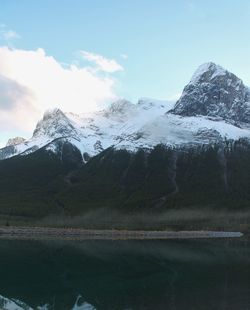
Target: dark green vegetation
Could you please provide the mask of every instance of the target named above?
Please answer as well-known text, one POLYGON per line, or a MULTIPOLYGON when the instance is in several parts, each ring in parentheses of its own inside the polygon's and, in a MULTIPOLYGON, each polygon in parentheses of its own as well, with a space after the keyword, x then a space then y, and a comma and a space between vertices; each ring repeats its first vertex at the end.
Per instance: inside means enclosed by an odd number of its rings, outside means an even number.
POLYGON ((79 151, 67 143, 58 146, 59 151, 58 155, 41 150, 26 156, 18 156, 0 162, 0 212, 2 225, 31 224, 95 227, 106 228, 110 227, 162 229, 170 227, 195 229, 208 228, 235 228, 245 230, 249 228, 250 216, 250 144, 246 141, 242 140, 237 142, 226 142, 217 145, 180 149, 171 149, 160 145, 150 152, 141 150, 136 153, 130 153, 124 150, 116 151, 111 148, 106 150, 89 160, 87 164, 82 164, 79 151))
POLYGON ((61 310, 73 309, 76 299, 80 294, 79 307, 84 301, 91 305, 81 308, 88 309, 109 310, 113 309, 164 310, 168 309, 183 310, 209 310, 213 309, 248 310, 250 303, 250 253, 249 240, 217 240, 127 241, 98 241, 68 242, 4 240, 0 240, 0 309, 2 300, 1 296, 20 300, 34 309, 48 303, 48 309, 61 310))

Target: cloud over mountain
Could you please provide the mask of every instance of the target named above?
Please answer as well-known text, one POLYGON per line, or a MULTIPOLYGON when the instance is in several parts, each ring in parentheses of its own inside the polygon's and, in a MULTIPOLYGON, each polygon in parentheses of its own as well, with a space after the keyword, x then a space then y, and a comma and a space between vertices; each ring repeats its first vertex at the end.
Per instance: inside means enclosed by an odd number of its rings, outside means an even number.
POLYGON ((97 54, 92 53, 85 51, 81 51, 81 54, 83 58, 90 62, 94 63, 98 69, 104 72, 112 73, 114 72, 121 71, 125 70, 123 68, 116 60, 112 59, 105 58, 104 56, 97 54))
MULTIPOLYGON (((111 75, 105 76, 101 76, 98 72, 88 67, 78 66, 74 65, 64 66, 52 56, 47 55, 43 49, 31 50, 13 49, 5 46, 0 48, 0 108, 1 120, 0 129, 4 130, 8 127, 17 127, 21 130, 31 130, 44 111, 45 110, 53 107, 57 107, 65 111, 83 112, 96 110, 105 102, 116 98, 114 87, 115 81, 111 75)), ((111 73, 117 71, 115 69, 116 63, 111 62, 99 55, 100 59, 95 61, 107 71, 111 73)))

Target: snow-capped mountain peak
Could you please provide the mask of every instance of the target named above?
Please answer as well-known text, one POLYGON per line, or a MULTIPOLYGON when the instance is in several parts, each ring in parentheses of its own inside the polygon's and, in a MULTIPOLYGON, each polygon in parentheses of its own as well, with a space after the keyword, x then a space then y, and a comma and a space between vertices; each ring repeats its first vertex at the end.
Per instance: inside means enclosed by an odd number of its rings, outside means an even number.
POLYGON ((230 73, 228 71, 219 65, 216 64, 212 62, 208 62, 199 66, 197 70, 194 73, 190 81, 190 83, 197 84, 195 83, 199 83, 205 80, 207 80, 207 81, 219 76, 224 76, 228 73, 230 73))
POLYGON ((60 109, 56 108, 56 109, 46 111, 44 114, 43 119, 38 122, 33 134, 33 138, 37 138, 43 136, 49 137, 50 138, 54 138, 72 136, 77 135, 77 133, 75 129, 68 118, 60 109))
POLYGON ((243 123, 250 123, 250 91, 237 76, 232 73, 213 63, 207 63, 200 66, 193 76, 190 82, 186 85, 180 98, 176 103, 175 108, 169 112, 171 113, 183 116, 205 116, 223 119, 239 126, 243 123))

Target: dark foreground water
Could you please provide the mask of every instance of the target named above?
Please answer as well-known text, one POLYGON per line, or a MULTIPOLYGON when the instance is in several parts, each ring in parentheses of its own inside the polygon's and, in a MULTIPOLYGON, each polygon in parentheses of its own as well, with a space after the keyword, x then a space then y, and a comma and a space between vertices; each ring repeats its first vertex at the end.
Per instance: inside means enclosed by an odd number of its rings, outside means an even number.
POLYGON ((199 309, 232 309, 243 310, 250 309, 250 243, 241 239, 214 240, 127 241, 93 241, 73 242, 0 240, 0 309, 18 310, 23 309, 70 309, 79 310, 102 309, 165 309, 199 309))

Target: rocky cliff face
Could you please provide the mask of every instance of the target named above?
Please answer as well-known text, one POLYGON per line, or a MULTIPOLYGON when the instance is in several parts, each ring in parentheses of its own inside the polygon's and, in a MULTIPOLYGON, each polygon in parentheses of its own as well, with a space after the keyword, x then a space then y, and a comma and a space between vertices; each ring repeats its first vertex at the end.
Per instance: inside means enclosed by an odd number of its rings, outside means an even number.
POLYGON ((188 85, 186 85, 180 98, 176 103, 175 108, 169 112, 183 116, 196 116, 200 115, 218 118, 228 121, 239 126, 242 123, 250 124, 250 91, 237 76, 232 73, 213 63, 206 63, 199 67, 197 71, 196 71, 188 85))

